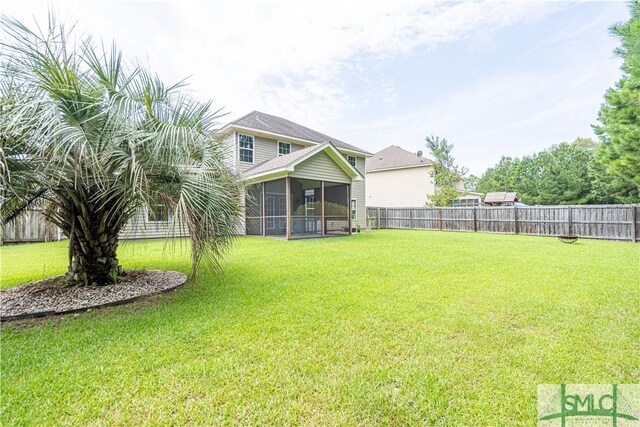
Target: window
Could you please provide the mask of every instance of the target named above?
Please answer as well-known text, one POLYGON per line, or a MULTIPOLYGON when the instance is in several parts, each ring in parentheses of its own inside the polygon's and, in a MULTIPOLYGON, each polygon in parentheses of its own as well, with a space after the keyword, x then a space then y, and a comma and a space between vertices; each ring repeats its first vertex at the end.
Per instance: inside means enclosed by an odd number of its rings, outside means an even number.
POLYGON ((455 207, 462 207, 477 206, 481 206, 481 202, 480 198, 462 198, 458 199, 454 199, 452 202, 452 206, 455 207))
POLYGON ((357 213, 357 200, 355 199, 351 199, 351 219, 354 220, 356 219, 357 213))
POLYGON ((278 141, 278 156, 281 156, 286 155, 291 153, 291 145, 290 143, 278 141))
POLYGON ((168 222, 170 219, 170 213, 168 207, 162 204, 150 205, 147 211, 147 222, 168 222))
POLYGON ((356 157, 354 156, 348 155, 347 158, 348 161, 352 166, 356 167, 356 157))
POLYGON ((254 138, 252 135, 238 134, 239 161, 243 162, 252 163, 254 162, 254 138))

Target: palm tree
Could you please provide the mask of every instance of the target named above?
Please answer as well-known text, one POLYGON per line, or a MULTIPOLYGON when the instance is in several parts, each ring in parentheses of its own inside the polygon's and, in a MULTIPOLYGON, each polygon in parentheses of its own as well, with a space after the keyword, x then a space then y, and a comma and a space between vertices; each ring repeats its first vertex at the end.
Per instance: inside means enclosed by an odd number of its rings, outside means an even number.
POLYGON ((15 20, 4 16, 0 23, 3 35, 0 41, 0 169, 2 173, 2 204, 3 224, 14 218, 34 201, 45 200, 45 217, 60 228, 69 241, 69 264, 66 279, 73 284, 103 284, 116 280, 122 272, 117 257, 118 236, 124 225, 143 207, 161 203, 173 209, 172 230, 187 227, 192 243, 192 275, 202 260, 207 259, 215 266, 232 241, 240 210, 240 191, 235 175, 224 165, 225 147, 215 136, 215 120, 220 117, 219 111, 212 111, 210 103, 200 103, 180 92, 184 82, 166 87, 157 77, 139 66, 124 66, 120 52, 113 45, 109 50, 86 37, 78 40, 51 16, 46 31, 33 31, 15 20))

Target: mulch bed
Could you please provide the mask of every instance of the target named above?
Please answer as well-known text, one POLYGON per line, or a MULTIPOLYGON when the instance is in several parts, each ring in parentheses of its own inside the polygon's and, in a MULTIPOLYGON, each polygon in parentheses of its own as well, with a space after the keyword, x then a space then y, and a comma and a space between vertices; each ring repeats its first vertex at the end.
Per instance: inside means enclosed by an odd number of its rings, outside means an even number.
POLYGON ((173 271, 151 270, 143 271, 128 271, 117 284, 111 284, 103 286, 64 286, 62 276, 49 278, 41 281, 26 284, 0 291, 0 320, 4 321, 58 314, 70 313, 96 307, 126 303, 149 295, 172 290, 186 283, 187 277, 183 274, 173 271))

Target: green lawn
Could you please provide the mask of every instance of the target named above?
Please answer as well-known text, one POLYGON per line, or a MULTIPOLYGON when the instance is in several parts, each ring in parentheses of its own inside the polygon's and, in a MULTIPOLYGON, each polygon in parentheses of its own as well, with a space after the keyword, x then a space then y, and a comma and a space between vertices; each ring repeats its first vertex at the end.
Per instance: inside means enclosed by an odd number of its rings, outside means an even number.
MULTIPOLYGON (((1 331, 2 425, 175 424, 436 425, 535 425, 537 384, 546 383, 632 383, 640 379, 640 244, 583 240, 572 246, 552 238, 502 235, 384 230, 346 238, 288 241, 242 238, 223 265, 224 274, 218 279, 204 273, 198 282, 154 300, 64 318, 3 326, 1 331)), ((1 248, 3 287, 64 272, 66 253, 64 242, 1 248)), ((163 268, 189 271, 187 256, 165 253, 162 240, 124 244, 119 255, 126 268, 163 268)))

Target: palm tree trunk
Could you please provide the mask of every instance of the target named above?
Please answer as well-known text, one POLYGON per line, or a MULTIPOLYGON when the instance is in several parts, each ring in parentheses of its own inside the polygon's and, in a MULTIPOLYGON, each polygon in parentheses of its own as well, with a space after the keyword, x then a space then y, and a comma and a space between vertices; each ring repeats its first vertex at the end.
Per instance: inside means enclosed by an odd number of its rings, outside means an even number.
POLYGON ((56 190, 58 200, 54 208, 46 208, 44 214, 50 221, 58 226, 69 239, 69 264, 65 278, 68 283, 74 285, 103 285, 115 282, 122 275, 122 269, 118 262, 117 251, 119 240, 119 232, 130 217, 114 203, 93 200, 88 195, 92 193, 81 187, 73 189, 62 187, 56 190))
POLYGON ((88 233, 80 227, 72 230, 69 245, 69 254, 70 260, 66 279, 70 284, 79 285, 102 285, 115 282, 121 275, 122 269, 117 258, 118 232, 108 231, 88 233))

